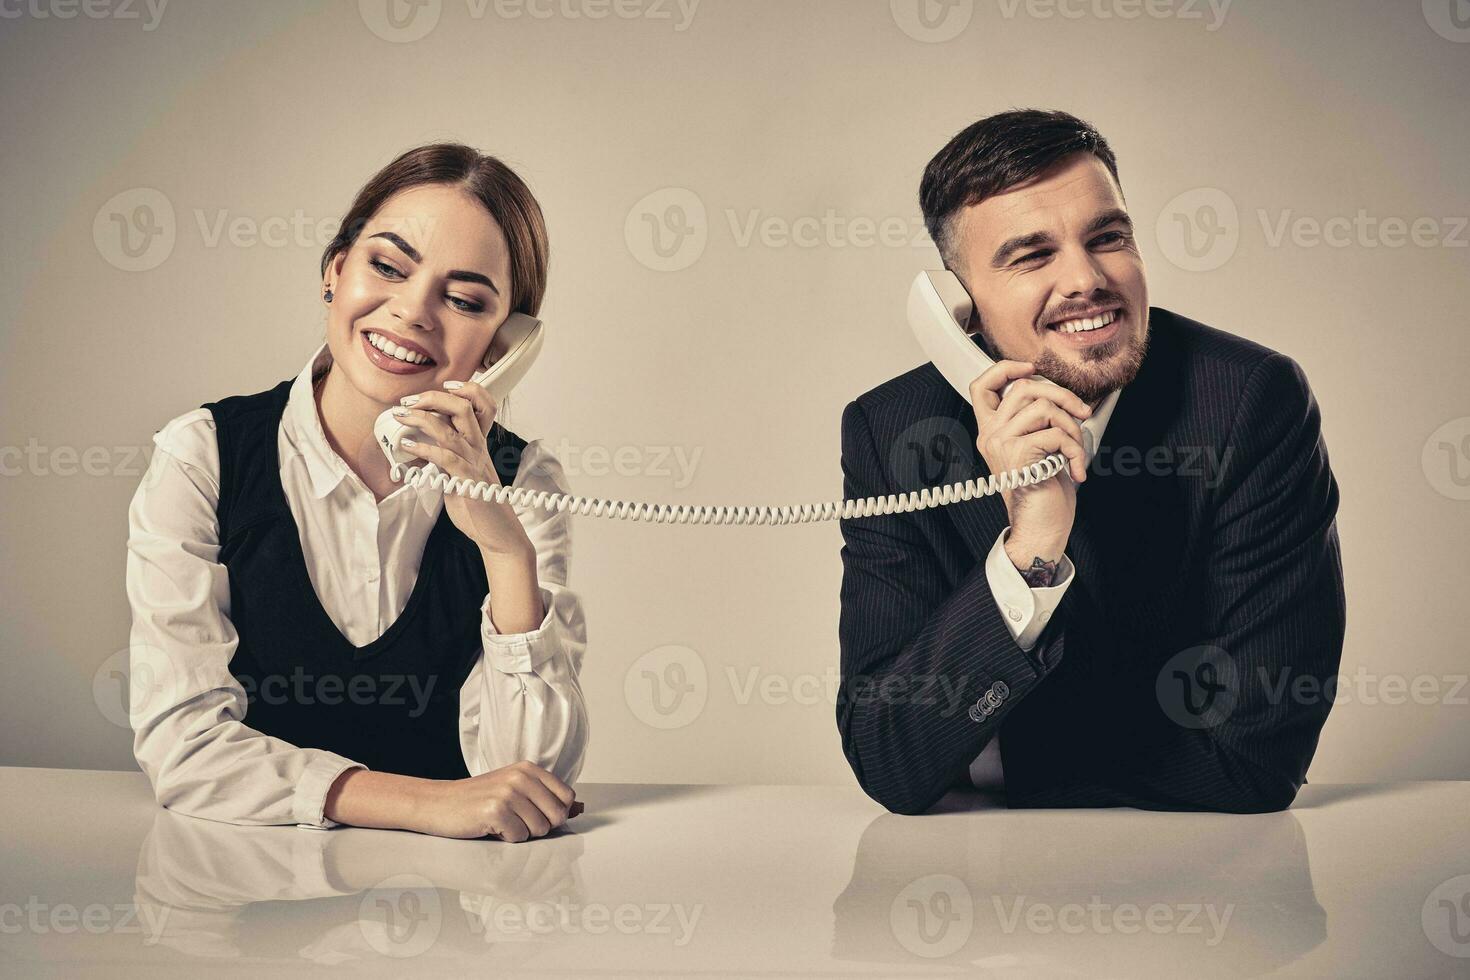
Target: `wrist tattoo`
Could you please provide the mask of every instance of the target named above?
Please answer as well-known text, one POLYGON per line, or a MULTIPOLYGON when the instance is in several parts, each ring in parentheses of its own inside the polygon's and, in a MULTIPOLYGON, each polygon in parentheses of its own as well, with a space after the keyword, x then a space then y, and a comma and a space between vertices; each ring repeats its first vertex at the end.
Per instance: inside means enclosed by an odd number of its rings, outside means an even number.
POLYGON ((1045 561, 1039 556, 1035 556, 1030 567, 1019 571, 1023 579, 1030 588, 1050 587, 1054 585, 1059 569, 1059 560, 1045 561))

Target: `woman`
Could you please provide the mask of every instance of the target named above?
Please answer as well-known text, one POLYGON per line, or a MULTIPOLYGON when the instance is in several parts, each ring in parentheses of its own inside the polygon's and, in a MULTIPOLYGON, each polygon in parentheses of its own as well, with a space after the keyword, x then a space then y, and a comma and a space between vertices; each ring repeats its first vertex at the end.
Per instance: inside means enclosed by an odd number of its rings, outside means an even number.
POLYGON ((481 387, 464 382, 490 361, 489 342, 511 311, 536 314, 545 290, 549 249, 541 210, 523 181, 500 161, 455 143, 411 149, 380 171, 360 191, 320 263, 328 337, 297 376, 263 392, 208 403, 174 419, 153 437, 158 449, 131 504, 126 584, 133 613, 131 652, 134 752, 161 805, 230 823, 399 828, 450 837, 499 836, 511 842, 544 835, 580 808, 569 785, 581 769, 588 728, 578 676, 586 638, 580 601, 567 587, 570 545, 568 516, 396 484, 371 432, 378 414, 390 408, 437 443, 412 447, 426 463, 453 476, 567 493, 560 461, 538 440, 525 441, 495 421, 498 406, 481 387))

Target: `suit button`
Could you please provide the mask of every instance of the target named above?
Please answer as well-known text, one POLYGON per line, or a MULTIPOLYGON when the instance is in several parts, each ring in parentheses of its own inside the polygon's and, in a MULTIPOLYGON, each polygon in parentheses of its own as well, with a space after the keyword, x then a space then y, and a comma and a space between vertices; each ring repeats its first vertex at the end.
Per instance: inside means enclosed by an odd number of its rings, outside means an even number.
POLYGON ((996 694, 998 698, 1003 699, 1009 694, 1009 689, 1007 684, 1003 681, 997 681, 992 684, 991 690, 996 694))
POLYGON ((984 720, 984 716, 977 703, 976 705, 971 705, 968 711, 969 718, 974 722, 979 723, 984 720))

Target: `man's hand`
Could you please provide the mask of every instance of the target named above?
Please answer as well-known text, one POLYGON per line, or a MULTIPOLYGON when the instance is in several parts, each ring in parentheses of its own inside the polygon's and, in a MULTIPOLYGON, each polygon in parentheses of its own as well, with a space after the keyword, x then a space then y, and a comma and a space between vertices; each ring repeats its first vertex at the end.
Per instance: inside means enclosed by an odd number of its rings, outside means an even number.
POLYGON ((1069 467, 1054 478, 1030 486, 1001 492, 1012 528, 1005 545, 1008 556, 1032 587, 1051 585, 1075 517, 1076 483, 1086 480, 1086 457, 1080 420, 1090 417, 1093 409, 1071 391, 1033 376, 1036 370, 1031 363, 1001 360, 973 381, 969 389, 978 427, 977 448, 993 474, 1029 466, 1056 452, 1068 459, 1069 467))
POLYGON ((529 762, 523 761, 481 775, 459 780, 436 781, 423 803, 413 829, 443 837, 472 838, 494 835, 508 842, 516 843, 543 836, 582 810, 572 788, 548 771, 529 762))

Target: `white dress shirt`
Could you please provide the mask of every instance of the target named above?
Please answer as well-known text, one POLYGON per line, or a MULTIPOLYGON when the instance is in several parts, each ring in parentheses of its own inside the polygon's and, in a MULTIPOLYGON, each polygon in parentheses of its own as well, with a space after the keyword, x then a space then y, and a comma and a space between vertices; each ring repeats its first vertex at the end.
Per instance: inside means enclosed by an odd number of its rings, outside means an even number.
MULTIPOLYGON (((993 596, 1009 630, 1021 648, 1030 651, 1072 582, 1075 568, 1065 553, 1059 563, 1057 579, 1053 586, 1038 588, 1029 587, 1003 548, 1011 530, 1008 526, 1001 531, 987 556, 985 567, 987 580, 993 596)), ((971 763, 969 769, 972 784, 982 789, 1002 789, 1004 784, 1000 745, 1003 726, 971 763)), ((1093 449, 1099 445, 1121 390, 1117 389, 1105 396, 1090 417, 1082 423, 1084 433, 1090 435, 1093 449)))
MULTIPOLYGON (((130 638, 130 710, 135 755, 162 805, 196 816, 237 824, 286 824, 323 829, 337 825, 323 814, 326 793, 343 770, 367 766, 327 750, 300 747, 248 727, 246 693, 228 669, 239 640, 230 619, 229 570, 218 562, 219 457, 211 412, 199 407, 171 420, 153 436, 157 449, 130 505, 126 587, 133 617, 130 638)), ((278 431, 281 484, 300 534, 310 580, 326 613, 351 644, 365 646, 386 631, 402 612, 413 589, 426 541, 443 507, 443 490, 400 486, 380 502, 327 443, 316 407, 312 380, 332 362, 329 348, 323 343, 294 380, 278 431)), ((517 506, 515 511, 534 546, 544 619, 533 632, 505 635, 495 629, 488 593, 481 607, 482 652, 460 691, 459 740, 467 771, 473 776, 525 759, 572 783, 581 771, 588 734, 587 714, 578 678, 587 639, 580 597, 567 587, 570 553, 570 515, 517 506)), ((513 486, 569 493, 561 463, 540 439, 527 442, 513 486)))

